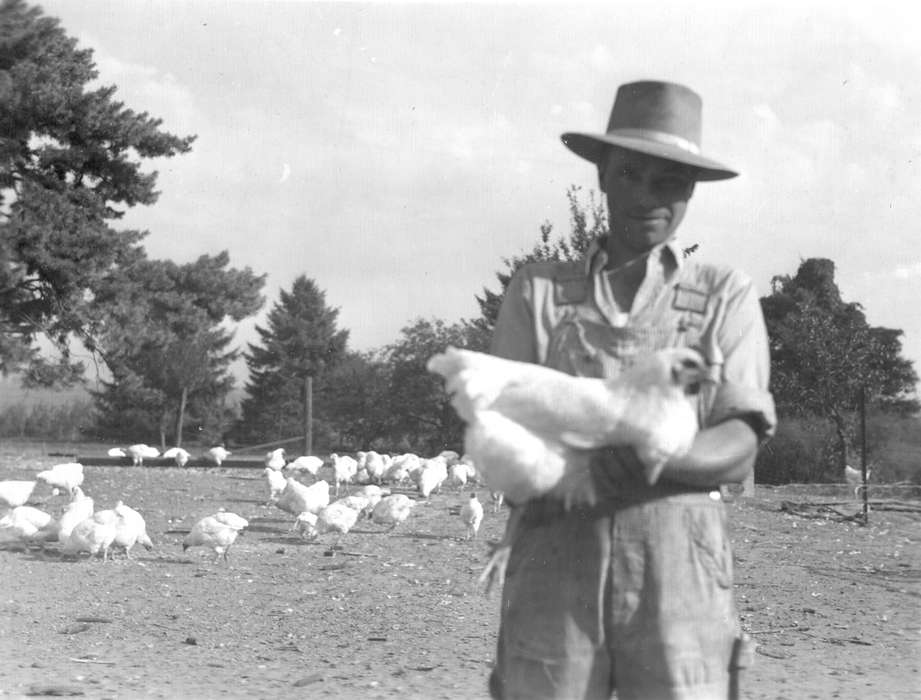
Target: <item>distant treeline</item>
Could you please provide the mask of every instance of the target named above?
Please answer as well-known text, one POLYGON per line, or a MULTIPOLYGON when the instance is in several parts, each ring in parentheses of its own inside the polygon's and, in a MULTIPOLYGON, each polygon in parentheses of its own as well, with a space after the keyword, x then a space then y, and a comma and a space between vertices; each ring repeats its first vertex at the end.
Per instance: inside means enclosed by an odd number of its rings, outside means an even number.
MULTIPOLYGON (((800 419, 781 420, 777 434, 760 452, 756 468, 756 482, 766 484, 805 483, 825 483, 841 481, 841 475, 829 464, 835 464, 831 456, 835 448, 835 437, 829 429, 827 421, 800 419)), ((74 442, 95 442, 99 436, 92 404, 89 400, 77 400, 64 403, 39 403, 28 405, 13 405, 0 409, 0 439, 33 439, 74 442)), ((868 448, 871 454, 872 481, 879 483, 909 482, 921 485, 921 417, 875 413, 868 416, 867 427, 868 448)), ((859 455, 853 455, 854 467, 859 466, 859 455)))

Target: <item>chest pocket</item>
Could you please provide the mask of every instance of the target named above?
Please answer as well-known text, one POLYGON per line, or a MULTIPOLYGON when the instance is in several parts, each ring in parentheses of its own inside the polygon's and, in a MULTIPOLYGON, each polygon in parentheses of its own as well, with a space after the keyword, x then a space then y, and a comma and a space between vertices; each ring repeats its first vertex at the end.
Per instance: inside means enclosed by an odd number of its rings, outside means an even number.
POLYGON ((668 346, 669 332, 647 327, 615 327, 606 323, 582 318, 576 312, 571 312, 559 322, 551 332, 546 365, 576 376, 600 378, 617 376, 625 366, 629 366, 638 355, 668 346))

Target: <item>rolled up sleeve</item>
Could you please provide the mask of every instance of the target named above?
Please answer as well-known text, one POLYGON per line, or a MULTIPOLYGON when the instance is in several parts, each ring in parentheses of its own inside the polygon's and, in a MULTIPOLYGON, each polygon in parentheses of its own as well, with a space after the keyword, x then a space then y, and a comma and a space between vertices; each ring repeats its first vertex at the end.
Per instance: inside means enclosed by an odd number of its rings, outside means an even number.
POLYGON ((716 350, 714 354, 720 362, 718 382, 712 394, 707 424, 715 425, 731 418, 743 418, 749 421, 758 434, 759 440, 764 441, 775 433, 777 421, 774 402, 769 390, 770 366, 768 337, 756 288, 751 280, 739 274, 731 278, 731 283, 721 301, 720 317, 714 325, 716 350))

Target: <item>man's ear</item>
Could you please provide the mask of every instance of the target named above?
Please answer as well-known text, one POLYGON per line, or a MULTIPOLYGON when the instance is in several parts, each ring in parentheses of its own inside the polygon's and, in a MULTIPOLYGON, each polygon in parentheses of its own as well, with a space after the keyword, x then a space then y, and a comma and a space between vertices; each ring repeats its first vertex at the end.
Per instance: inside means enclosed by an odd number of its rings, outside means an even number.
POLYGON ((606 193, 605 184, 605 167, 607 159, 605 158, 597 163, 598 178, 599 184, 599 189, 601 193, 606 193))

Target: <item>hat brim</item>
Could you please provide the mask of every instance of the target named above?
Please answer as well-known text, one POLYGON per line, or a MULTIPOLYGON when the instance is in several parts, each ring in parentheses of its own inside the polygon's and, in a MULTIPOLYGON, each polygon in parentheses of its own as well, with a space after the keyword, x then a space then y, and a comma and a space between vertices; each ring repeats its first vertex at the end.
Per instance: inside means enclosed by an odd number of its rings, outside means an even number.
POLYGON ((650 140, 609 134, 592 134, 573 132, 568 132, 561 135, 563 143, 572 151, 578 155, 597 164, 608 147, 612 145, 693 166, 699 169, 697 180, 712 181, 734 178, 740 173, 716 161, 669 144, 659 143, 650 140))

